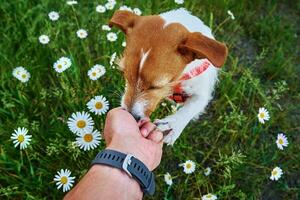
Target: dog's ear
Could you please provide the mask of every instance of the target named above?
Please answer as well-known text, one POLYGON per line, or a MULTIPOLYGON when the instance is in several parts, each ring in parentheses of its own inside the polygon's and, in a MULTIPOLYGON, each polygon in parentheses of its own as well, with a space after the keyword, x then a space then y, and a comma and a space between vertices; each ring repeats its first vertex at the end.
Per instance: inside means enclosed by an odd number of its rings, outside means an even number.
POLYGON ((110 27, 115 26, 119 28, 125 33, 126 33, 132 28, 133 28, 135 21, 139 16, 131 12, 127 11, 117 10, 119 11, 115 11, 114 15, 112 17, 109 22, 109 25, 110 27))
POLYGON ((178 50, 190 60, 206 58, 215 66, 217 67, 221 67, 225 62, 227 57, 228 51, 226 46, 222 43, 207 37, 202 34, 198 32, 192 32, 194 33, 189 33, 187 38, 185 39, 183 43, 178 46, 178 50))

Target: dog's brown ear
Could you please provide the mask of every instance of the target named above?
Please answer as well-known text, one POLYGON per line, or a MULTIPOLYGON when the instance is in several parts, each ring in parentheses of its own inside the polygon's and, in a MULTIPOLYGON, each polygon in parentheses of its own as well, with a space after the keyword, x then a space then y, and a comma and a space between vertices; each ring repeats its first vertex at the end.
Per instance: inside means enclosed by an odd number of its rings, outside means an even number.
POLYGON ((189 33, 187 39, 181 44, 178 46, 179 51, 186 55, 189 55, 189 59, 198 59, 207 58, 213 65, 217 67, 221 67, 225 62, 227 57, 228 51, 226 46, 222 43, 207 37, 202 34, 198 32, 192 32, 194 33, 189 33))
POLYGON ((134 13, 127 11, 117 10, 119 11, 115 11, 114 15, 112 17, 109 22, 109 25, 110 27, 115 26, 119 28, 125 33, 127 33, 129 29, 133 27, 134 25, 135 20, 137 19, 138 15, 134 14, 134 13))

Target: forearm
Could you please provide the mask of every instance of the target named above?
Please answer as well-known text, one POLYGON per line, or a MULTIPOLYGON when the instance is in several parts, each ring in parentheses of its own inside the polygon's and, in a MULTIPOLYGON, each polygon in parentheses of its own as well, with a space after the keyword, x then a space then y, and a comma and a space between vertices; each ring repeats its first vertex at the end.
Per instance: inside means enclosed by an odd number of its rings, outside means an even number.
POLYGON ((77 184, 75 188, 66 195, 64 199, 66 200, 75 199, 87 199, 91 200, 95 199, 100 200, 105 200, 109 199, 114 200, 114 199, 123 200, 131 200, 142 199, 143 195, 142 191, 139 185, 135 180, 131 178, 124 172, 118 169, 103 165, 94 165, 88 172, 81 181, 77 184))

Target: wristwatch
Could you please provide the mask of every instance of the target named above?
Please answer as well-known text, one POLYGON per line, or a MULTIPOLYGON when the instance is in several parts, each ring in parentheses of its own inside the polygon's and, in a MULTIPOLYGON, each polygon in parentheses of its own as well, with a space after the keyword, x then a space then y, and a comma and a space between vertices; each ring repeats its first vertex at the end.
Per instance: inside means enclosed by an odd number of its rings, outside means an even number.
POLYGON ((154 174, 147 168, 144 163, 133 156, 133 155, 129 154, 125 154, 118 151, 108 149, 104 149, 106 150, 99 152, 95 158, 92 162, 91 165, 97 164, 101 164, 106 165, 120 169, 125 171, 130 177, 134 179, 140 184, 141 188, 144 193, 149 195, 153 195, 155 191, 155 185, 154 174))

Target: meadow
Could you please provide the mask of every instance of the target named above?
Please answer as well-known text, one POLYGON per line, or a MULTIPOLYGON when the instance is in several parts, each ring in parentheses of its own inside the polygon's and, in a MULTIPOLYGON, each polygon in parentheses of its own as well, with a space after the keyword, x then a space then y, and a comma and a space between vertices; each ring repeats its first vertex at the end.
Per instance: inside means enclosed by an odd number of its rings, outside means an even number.
MULTIPOLYGON (((115 5, 103 12, 98 5, 105 5, 108 1, 78 1, 78 4, 69 5, 64 1, 42 0, 0 0, 0 188, 0 199, 61 199, 66 194, 57 187, 54 177, 61 169, 69 169, 76 184, 88 169, 91 161, 97 153, 105 147, 103 140, 96 148, 86 151, 75 145, 76 135, 69 130, 67 122, 72 113, 84 111, 89 112, 95 123, 94 128, 102 132, 106 114, 98 115, 90 112, 86 105, 93 97, 101 95, 107 99, 110 109, 120 105, 120 99, 124 89, 122 74, 111 58, 114 53, 118 56, 122 54, 125 38, 123 33, 118 29, 104 30, 102 26, 107 24, 114 11, 124 5, 132 8, 139 8, 143 15, 156 14, 177 8, 184 7, 203 20, 212 30, 217 39, 226 43, 229 49, 229 56, 219 75, 219 80, 214 96, 205 113, 197 120, 190 123, 174 146, 165 146, 161 165, 155 170, 157 190, 154 196, 144 198, 171 200, 200 199, 205 195, 211 193, 219 199, 231 199, 295 200, 300 199, 300 66, 299 60, 300 2, 295 0, 257 0, 247 1, 225 0, 185 0, 183 4, 179 4, 172 0, 117 1, 115 5), (15 147, 11 136, 18 127, 24 127, 32 137, 26 148, 15 147), (96 80, 91 80, 87 72, 96 64, 104 65, 106 72, 96 80), (60 57, 70 58, 71 66, 59 74, 53 66, 60 57), (194 173, 186 174, 180 164, 188 160, 194 161, 196 167, 194 173), (12 72, 19 66, 23 66, 31 76, 27 81, 12 72), (270 119, 261 124, 258 118, 259 107, 269 110, 270 119), (290 144, 279 150, 276 141, 279 133, 283 133, 290 144), (277 180, 271 180, 271 171, 278 166, 284 174, 277 180), (57 20, 51 20, 48 15, 52 10, 60 14, 57 20), (87 36, 81 38, 75 33, 80 29, 86 30, 87 36), (166 172, 171 175, 172 184, 164 179, 166 172), (48 35, 50 42, 46 38, 39 40, 40 35, 48 35), (115 33, 113 37, 107 37, 108 33, 115 33), (208 166, 212 172, 207 173, 208 166)), ((161 104, 151 118, 161 118, 173 112, 176 106, 167 101, 161 104)))

